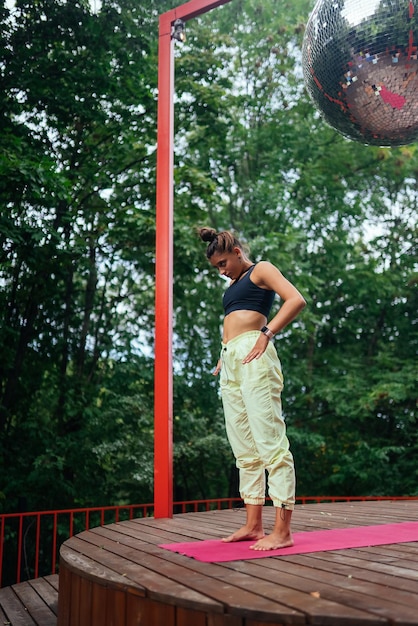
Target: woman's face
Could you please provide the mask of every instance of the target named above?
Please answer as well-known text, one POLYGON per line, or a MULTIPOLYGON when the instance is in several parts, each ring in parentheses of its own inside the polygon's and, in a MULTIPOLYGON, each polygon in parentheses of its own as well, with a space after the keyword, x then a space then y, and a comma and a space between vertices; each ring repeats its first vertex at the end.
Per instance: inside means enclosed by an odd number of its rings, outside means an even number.
POLYGON ((232 252, 218 253, 214 253, 209 260, 212 266, 216 268, 222 276, 225 276, 232 280, 236 280, 240 275, 243 268, 242 251, 238 248, 234 248, 232 252))

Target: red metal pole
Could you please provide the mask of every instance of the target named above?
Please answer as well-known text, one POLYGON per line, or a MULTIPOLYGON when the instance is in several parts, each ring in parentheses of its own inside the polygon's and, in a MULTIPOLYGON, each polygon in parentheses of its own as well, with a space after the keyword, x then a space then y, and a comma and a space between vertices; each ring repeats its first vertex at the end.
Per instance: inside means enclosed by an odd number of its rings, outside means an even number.
POLYGON ((156 205, 155 330, 154 397, 154 518, 168 518, 173 516, 173 445, 172 430, 173 408, 172 340, 173 306, 173 164, 174 120, 173 100, 174 92, 174 42, 172 38, 172 24, 177 19, 188 20, 232 0, 192 0, 159 16, 159 27, 158 80, 157 151, 156 205))
POLYGON ((158 105, 156 205, 156 282, 155 305, 155 349, 154 400, 154 514, 155 518, 172 517, 173 499, 172 434, 172 325, 173 307, 172 303, 173 261, 173 135, 174 51, 174 42, 171 36, 171 21, 165 13, 160 18, 158 68, 158 88, 159 98, 158 105))

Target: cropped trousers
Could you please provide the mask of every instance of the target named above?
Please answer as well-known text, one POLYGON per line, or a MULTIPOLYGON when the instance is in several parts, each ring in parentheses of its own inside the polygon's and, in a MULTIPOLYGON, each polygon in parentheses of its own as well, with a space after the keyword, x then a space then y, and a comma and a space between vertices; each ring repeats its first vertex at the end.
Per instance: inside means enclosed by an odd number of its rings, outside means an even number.
POLYGON ((281 392, 283 388, 283 377, 280 362, 274 345, 270 341, 264 354, 258 359, 254 359, 249 363, 243 365, 242 360, 251 350, 259 336, 260 331, 249 331, 239 335, 226 344, 222 344, 221 355, 222 366, 220 376, 220 388, 225 417, 226 431, 239 471, 239 483, 240 495, 246 504, 262 505, 265 501, 266 491, 266 471, 268 478, 268 494, 275 506, 293 510, 295 502, 295 474, 293 457, 290 451, 285 424, 282 415, 281 392))

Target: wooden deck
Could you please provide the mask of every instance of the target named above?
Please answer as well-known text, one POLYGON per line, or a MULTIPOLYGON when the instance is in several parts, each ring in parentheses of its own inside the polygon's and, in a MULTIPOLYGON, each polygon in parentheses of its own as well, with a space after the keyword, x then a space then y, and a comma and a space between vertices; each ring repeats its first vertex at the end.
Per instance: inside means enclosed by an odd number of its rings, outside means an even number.
MULTIPOLYGON (((174 519, 143 518, 91 529, 68 540, 61 549, 58 614, 56 619, 56 578, 50 577, 0 590, 0 625, 29 626, 254 626, 291 624, 325 626, 418 626, 418 542, 277 557, 219 563, 205 563, 159 548, 157 544, 222 537, 237 529, 246 517, 243 509, 174 515, 174 519), (42 601, 50 611, 34 613, 34 592, 39 598, 49 585, 50 590, 42 601), (10 617, 10 605, 14 606, 16 619, 10 617), (21 615, 15 611, 20 601, 21 615)), ((418 520, 418 500, 297 505, 293 520, 293 532, 412 521, 418 520)), ((273 523, 274 509, 265 507, 266 532, 273 523)))
POLYGON ((53 575, 24 582, 8 587, 0 589, 0 625, 15 626, 56 626, 57 622, 58 592, 58 575, 53 575))

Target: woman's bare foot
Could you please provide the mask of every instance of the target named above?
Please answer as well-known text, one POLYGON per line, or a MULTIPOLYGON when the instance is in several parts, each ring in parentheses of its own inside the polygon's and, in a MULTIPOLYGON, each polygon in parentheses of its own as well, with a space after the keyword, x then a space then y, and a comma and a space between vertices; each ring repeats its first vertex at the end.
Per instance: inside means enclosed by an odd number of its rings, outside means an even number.
POLYGON ((264 532, 262 527, 251 528, 246 525, 241 528, 229 536, 221 540, 226 543, 235 542, 249 540, 257 540, 257 542, 264 537, 264 532))
POLYGON ((284 535, 280 533, 275 533, 274 531, 269 535, 264 537, 258 540, 254 545, 250 546, 251 550, 265 551, 274 550, 282 548, 290 547, 294 545, 294 543, 291 535, 289 534, 284 535))

